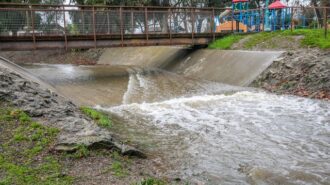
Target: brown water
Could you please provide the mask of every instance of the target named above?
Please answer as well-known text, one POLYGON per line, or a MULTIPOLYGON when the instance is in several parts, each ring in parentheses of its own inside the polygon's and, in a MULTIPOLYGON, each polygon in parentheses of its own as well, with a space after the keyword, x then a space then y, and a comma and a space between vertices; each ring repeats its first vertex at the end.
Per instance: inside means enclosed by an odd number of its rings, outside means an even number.
POLYGON ((245 88, 231 86, 208 81, 196 80, 157 69, 142 70, 137 67, 89 67, 66 65, 34 65, 26 67, 33 73, 50 83, 64 95, 81 104, 87 104, 108 112, 116 122, 113 129, 118 137, 137 146, 149 154, 150 159, 165 162, 167 167, 164 173, 173 177, 183 177, 195 183, 208 184, 330 184, 330 103, 326 101, 313 100, 291 96, 280 96, 245 88))

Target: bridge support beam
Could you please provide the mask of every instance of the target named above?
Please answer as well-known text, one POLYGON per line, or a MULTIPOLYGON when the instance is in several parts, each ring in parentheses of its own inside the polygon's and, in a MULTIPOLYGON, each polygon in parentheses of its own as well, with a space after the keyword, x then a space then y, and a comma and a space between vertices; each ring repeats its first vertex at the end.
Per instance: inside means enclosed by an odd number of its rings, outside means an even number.
MULTIPOLYGON (((153 39, 149 38, 148 40, 144 39, 137 39, 123 40, 119 39, 115 40, 98 40, 94 41, 94 39, 88 40, 76 40, 64 42, 60 40, 58 41, 39 41, 35 43, 28 41, 13 42, 9 41, 2 42, 0 46, 0 51, 28 50, 39 49, 60 49, 83 48, 95 48, 95 44, 99 48, 110 47, 114 47, 143 46, 150 45, 148 46, 169 45, 191 45, 191 38, 176 38, 168 39, 170 38, 157 39, 153 39)), ((211 38, 194 38, 194 45, 206 45, 212 40, 212 36, 211 38)))

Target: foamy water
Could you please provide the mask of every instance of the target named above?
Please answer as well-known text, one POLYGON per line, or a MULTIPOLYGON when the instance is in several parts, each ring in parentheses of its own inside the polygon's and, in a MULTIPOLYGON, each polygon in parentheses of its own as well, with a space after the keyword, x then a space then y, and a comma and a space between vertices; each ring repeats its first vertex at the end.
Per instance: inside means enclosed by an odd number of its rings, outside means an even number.
POLYGON ((243 184, 247 183, 258 184, 327 184, 330 180, 330 103, 291 96, 279 96, 265 93, 249 92, 245 91, 229 95, 211 95, 172 99, 167 101, 152 103, 136 103, 107 108, 98 107, 99 109, 107 111, 127 121, 131 128, 137 130, 155 126, 158 128, 148 137, 152 137, 159 143, 169 143, 169 144, 149 146, 150 152, 155 151, 163 153, 168 161, 176 165, 175 173, 181 172, 187 178, 212 184, 221 182, 221 184, 243 184))

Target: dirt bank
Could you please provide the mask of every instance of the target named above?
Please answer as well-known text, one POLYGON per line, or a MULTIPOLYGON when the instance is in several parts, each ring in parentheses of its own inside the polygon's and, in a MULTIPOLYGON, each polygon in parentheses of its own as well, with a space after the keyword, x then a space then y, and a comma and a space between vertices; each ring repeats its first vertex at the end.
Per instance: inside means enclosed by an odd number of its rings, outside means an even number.
POLYGON ((96 64, 99 58, 103 51, 103 49, 73 49, 68 51, 57 49, 59 50, 48 50, 26 51, 0 51, 0 55, 18 64, 37 63, 60 64, 67 64, 88 65, 92 65, 96 64))
POLYGON ((251 86, 265 89, 271 92, 282 94, 291 94, 305 97, 330 100, 330 51, 328 51, 317 49, 296 49, 298 50, 289 51, 284 54, 277 60, 254 81, 251 86))
POLYGON ((330 100, 330 49, 320 49, 316 47, 310 48, 302 43, 304 36, 286 36, 262 37, 250 35, 233 44, 231 49, 244 49, 260 51, 263 50, 277 50, 286 51, 283 55, 276 60, 259 76, 252 82, 250 86, 265 89, 271 92, 281 94, 289 94, 312 98, 323 99, 330 100))

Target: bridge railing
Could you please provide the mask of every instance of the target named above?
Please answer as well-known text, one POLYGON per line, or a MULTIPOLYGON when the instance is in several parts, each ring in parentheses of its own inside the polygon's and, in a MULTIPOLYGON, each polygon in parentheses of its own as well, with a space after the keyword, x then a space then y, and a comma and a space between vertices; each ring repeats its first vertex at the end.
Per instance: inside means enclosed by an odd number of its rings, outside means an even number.
POLYGON ((131 8, 127 7, 98 7, 94 6, 88 7, 83 7, 61 6, 40 7, 30 6, 24 7, 0 7, 0 36, 25 36, 29 35, 42 36, 67 35, 114 35, 139 34, 143 35, 150 34, 173 34, 212 33, 214 28, 213 23, 214 17, 212 9, 174 8, 138 7, 131 8))
POLYGON ((323 29, 327 35, 330 25, 330 7, 290 7, 283 9, 269 10, 271 9, 260 9, 238 10, 215 8, 186 8, 158 7, 123 7, 101 6, 38 5, 8 4, 0 4, 0 40, 21 39, 33 40, 34 43, 39 39, 46 39, 50 40, 59 37, 63 37, 66 42, 69 39, 94 39, 95 43, 97 39, 119 39, 123 41, 124 39, 141 38, 147 40, 151 38, 179 38, 181 37, 194 39, 199 37, 210 38, 215 38, 219 33, 250 32, 270 31, 290 29, 323 29))

